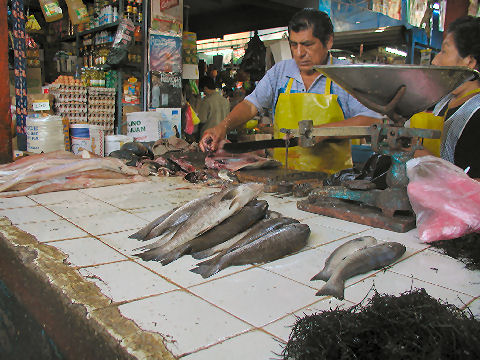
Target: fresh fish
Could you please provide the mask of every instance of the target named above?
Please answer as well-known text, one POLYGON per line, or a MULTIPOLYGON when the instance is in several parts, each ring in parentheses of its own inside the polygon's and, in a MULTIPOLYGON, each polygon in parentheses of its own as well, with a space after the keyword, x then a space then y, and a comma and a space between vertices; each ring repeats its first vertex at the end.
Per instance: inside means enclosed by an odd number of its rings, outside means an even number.
POLYGON ((306 245, 310 233, 310 229, 307 224, 292 223, 268 233, 261 237, 255 240, 221 256, 213 263, 209 261, 198 264, 197 267, 190 271, 200 274, 204 278, 209 277, 223 269, 229 266, 272 261, 299 250, 306 245))
MULTIPOLYGON (((188 242, 212 228, 241 209, 251 200, 256 197, 263 189, 263 184, 255 183, 246 183, 233 188, 225 189, 217 193, 212 195, 207 199, 202 201, 201 205, 178 229, 172 238, 157 251, 165 253, 165 254, 188 242)), ((167 219, 160 226, 169 220, 167 219)), ((157 226, 150 234, 155 231, 157 226)))
POLYGON ((328 281, 337 266, 349 255, 357 251, 377 244, 377 240, 373 237, 369 236, 364 236, 353 239, 336 248, 326 260, 323 269, 310 280, 319 280, 328 281))
POLYGON ((145 239, 148 235, 152 229, 153 229, 159 225, 164 221, 174 212, 179 208, 177 207, 165 213, 159 217, 148 224, 137 232, 133 234, 130 235, 129 238, 141 240, 145 240, 145 239))
POLYGON ((190 241, 176 248, 169 253, 165 253, 162 248, 155 248, 137 255, 144 260, 155 260, 160 261, 165 265, 177 259, 181 256, 192 251, 197 252, 210 248, 231 238, 237 234, 244 231, 250 227, 256 222, 264 216, 269 204, 264 200, 260 201, 254 200, 249 203, 234 215, 226 219, 221 223, 204 233, 190 241))
POLYGON ((404 245, 394 242, 387 242, 359 250, 348 256, 341 262, 324 286, 316 293, 317 296, 322 295, 331 295, 341 300, 344 298, 344 289, 345 281, 351 277, 371 271, 380 269, 393 263, 401 257, 405 253, 406 249, 404 245))
POLYGON ((210 199, 212 196, 211 194, 204 197, 190 201, 182 206, 178 208, 172 213, 162 222, 152 229, 148 234, 143 240, 149 240, 156 237, 169 232, 176 231, 178 226, 188 220, 190 216, 202 207, 204 203, 210 199))
MULTIPOLYGON (((221 252, 218 256, 222 256, 224 253, 232 251, 260 237, 285 225, 293 223, 298 223, 298 220, 286 217, 281 218, 265 219, 254 225, 248 232, 239 237, 235 237, 230 240, 220 244, 212 248, 199 252, 195 252, 190 255, 196 259, 202 259, 210 256, 216 253, 221 252)), ((208 261, 215 261, 214 258, 208 261)))
POLYGON ((280 213, 276 211, 270 210, 268 210, 265 216, 265 219, 275 219, 283 217, 284 216, 280 213))

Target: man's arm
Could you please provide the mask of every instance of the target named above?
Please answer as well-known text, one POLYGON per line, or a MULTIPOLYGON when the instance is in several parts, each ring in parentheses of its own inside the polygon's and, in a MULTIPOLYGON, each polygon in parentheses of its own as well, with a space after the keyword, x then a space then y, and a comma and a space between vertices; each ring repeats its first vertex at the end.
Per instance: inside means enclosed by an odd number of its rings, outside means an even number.
POLYGON ((240 126, 257 115, 258 111, 256 107, 252 103, 247 100, 244 100, 237 104, 221 123, 214 127, 206 130, 200 141, 199 146, 202 151, 217 151, 219 142, 226 137, 227 132, 240 126))

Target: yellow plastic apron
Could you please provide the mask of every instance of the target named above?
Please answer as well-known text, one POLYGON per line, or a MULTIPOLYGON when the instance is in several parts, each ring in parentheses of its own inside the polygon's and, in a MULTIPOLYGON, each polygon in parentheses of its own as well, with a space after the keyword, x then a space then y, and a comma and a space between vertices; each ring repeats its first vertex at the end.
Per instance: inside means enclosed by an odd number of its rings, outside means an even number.
MULTIPOLYGON (((285 135, 279 131, 281 128, 298 129, 298 121, 305 120, 313 120, 314 126, 336 122, 344 120, 343 112, 337 100, 338 96, 334 94, 330 94, 331 80, 327 78, 325 90, 325 94, 305 93, 291 93, 291 88, 294 80, 292 77, 288 82, 285 93, 281 93, 278 98, 275 112, 274 131, 274 138, 284 138, 285 135)), ((331 174, 347 168, 352 167, 351 150, 350 140, 343 140, 333 143, 319 143, 312 147, 306 148, 299 147, 289 148, 288 153, 288 168, 296 170, 325 172, 331 174)), ((285 165, 285 148, 274 148, 274 158, 285 165)))
MULTIPOLYGON (((429 112, 421 112, 413 115, 410 119, 410 128, 417 128, 437 130, 443 131, 445 116, 448 113, 448 109, 444 112, 444 116, 439 116, 429 112)), ((425 138, 423 141, 423 147, 435 156, 440 157, 440 153, 441 139, 429 139, 425 138)), ((480 88, 471 91, 464 95, 462 98, 470 95, 476 93, 480 93, 480 88)))

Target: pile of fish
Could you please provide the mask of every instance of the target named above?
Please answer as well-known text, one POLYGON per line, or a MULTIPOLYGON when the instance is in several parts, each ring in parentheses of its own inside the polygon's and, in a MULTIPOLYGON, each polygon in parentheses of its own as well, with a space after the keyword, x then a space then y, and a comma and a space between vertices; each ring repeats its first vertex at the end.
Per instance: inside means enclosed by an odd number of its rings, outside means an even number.
POLYGON ((255 199, 263 191, 263 184, 248 183, 224 189, 218 192, 189 202, 162 215, 129 237, 143 241, 158 239, 135 250, 139 251, 136 255, 147 261, 151 260, 160 261, 164 266, 186 254, 190 254, 198 260, 217 254, 216 256, 200 263, 192 271, 206 278, 229 266, 271 261, 300 250, 307 242, 310 232, 308 226, 278 213, 268 210, 268 202, 255 199))
POLYGON ((377 270, 392 264, 396 261, 405 253, 406 249, 404 245, 394 242, 385 242, 381 244, 377 244, 377 240, 369 235, 351 240, 336 248, 326 260, 323 269, 310 280, 322 280, 327 282, 316 294, 317 296, 322 295, 330 295, 342 300, 344 296, 345 281, 350 278, 357 275, 366 273, 373 270, 377 270))
POLYGON ((97 157, 86 151, 79 155, 64 151, 56 151, 47 153, 36 154, 24 157, 12 163, 0 165, 0 197, 6 197, 23 196, 48 192, 114 185, 142 181, 147 179, 139 174, 138 169, 127 166, 121 159, 97 157))
POLYGON ((254 152, 242 154, 234 154, 228 153, 222 150, 222 142, 219 149, 214 153, 205 154, 199 150, 198 144, 195 143, 189 144, 185 140, 174 137, 167 139, 161 139, 155 142, 144 143, 138 142, 124 143, 120 149, 109 154, 109 156, 118 158, 123 160, 130 166, 135 166, 139 168, 139 173, 145 176, 151 175, 160 176, 183 176, 186 180, 194 183, 219 179, 218 170, 231 171, 237 171, 241 169, 253 169, 279 167, 282 164, 278 161, 261 156, 254 152))

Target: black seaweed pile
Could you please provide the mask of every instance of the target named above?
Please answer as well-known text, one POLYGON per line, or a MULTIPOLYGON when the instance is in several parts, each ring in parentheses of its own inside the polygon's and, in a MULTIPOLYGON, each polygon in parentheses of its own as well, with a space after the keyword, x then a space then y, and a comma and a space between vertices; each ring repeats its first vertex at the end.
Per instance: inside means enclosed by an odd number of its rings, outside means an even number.
POLYGON ((432 246, 441 250, 445 254, 461 261, 465 264, 467 269, 474 270, 480 270, 480 233, 474 233, 450 240, 444 240, 436 241, 431 243, 432 246))
POLYGON ((452 305, 443 304, 428 295, 424 289, 410 291, 399 296, 375 294, 365 305, 358 304, 346 310, 335 309, 299 318, 294 325, 288 341, 281 355, 285 359, 307 360, 330 359, 457 359, 480 359, 480 322, 474 318, 471 312, 465 312, 452 305))

